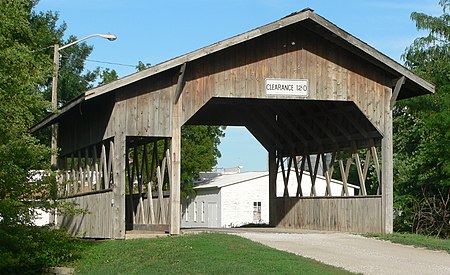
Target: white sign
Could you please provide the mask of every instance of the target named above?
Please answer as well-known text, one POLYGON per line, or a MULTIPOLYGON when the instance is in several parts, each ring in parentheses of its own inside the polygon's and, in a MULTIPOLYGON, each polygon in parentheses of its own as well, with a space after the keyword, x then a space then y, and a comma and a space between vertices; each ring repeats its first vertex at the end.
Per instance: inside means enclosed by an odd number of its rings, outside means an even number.
POLYGON ((309 88, 307 79, 265 79, 265 87, 266 95, 283 95, 296 96, 307 97, 309 88))

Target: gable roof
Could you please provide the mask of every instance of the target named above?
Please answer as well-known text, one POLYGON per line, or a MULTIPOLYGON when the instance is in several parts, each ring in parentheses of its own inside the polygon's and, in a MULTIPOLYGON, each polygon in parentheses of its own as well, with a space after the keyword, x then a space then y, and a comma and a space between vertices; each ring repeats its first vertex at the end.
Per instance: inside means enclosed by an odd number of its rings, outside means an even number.
POLYGON ((247 172, 231 174, 226 174, 220 175, 207 181, 204 181, 208 183, 201 184, 193 188, 197 190, 199 189, 220 188, 236 184, 250 181, 256 179, 268 176, 269 175, 268 170, 264 172, 247 172))
MULTIPOLYGON (((223 174, 213 178, 209 180, 205 180, 204 183, 193 188, 197 190, 204 189, 218 189, 232 185, 243 183, 258 179, 267 177, 267 182, 268 184, 269 171, 263 172, 247 172, 231 174, 223 174)), ((343 185, 343 182, 335 179, 331 179, 331 183, 343 185)), ((316 180, 322 181, 326 181, 325 177, 321 175, 317 175, 316 180)), ((360 189, 360 187, 349 183, 347 183, 349 188, 360 189)), ((282 178, 282 171, 279 169, 277 179, 282 178)), ((303 175, 310 178, 310 173, 306 171, 303 171, 303 175)), ((295 173, 295 169, 291 169, 292 172, 295 173)))
POLYGON ((276 21, 211 45, 161 63, 142 71, 130 75, 104 85, 96 87, 87 91, 64 106, 56 113, 50 115, 29 130, 33 132, 54 123, 61 115, 83 102, 113 91, 120 88, 164 71, 171 69, 200 58, 206 56, 266 34, 291 25, 300 23, 315 33, 324 37, 330 41, 348 50, 354 54, 391 73, 396 78, 405 77, 406 81, 397 99, 402 99, 430 93, 434 93, 434 86, 398 63, 352 35, 341 29, 326 19, 315 13, 310 9, 305 9, 276 21))

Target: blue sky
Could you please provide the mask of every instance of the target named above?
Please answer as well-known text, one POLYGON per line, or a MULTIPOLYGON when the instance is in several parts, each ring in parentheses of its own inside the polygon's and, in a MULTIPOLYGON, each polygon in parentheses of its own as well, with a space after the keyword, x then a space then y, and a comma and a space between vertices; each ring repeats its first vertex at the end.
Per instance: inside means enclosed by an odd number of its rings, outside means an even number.
MULTIPOLYGON (((140 61, 154 65, 197 49, 277 20, 293 12, 309 7, 341 28, 372 46, 383 53, 400 62, 400 56, 419 34, 410 18, 411 12, 416 11, 438 16, 442 12, 437 0, 351 0, 347 1, 331 0, 314 0, 302 1, 280 0, 176 0, 153 1, 135 0, 41 0, 36 9, 58 11, 61 19, 67 23, 66 35, 74 35, 81 38, 93 33, 114 33, 119 38, 113 42, 98 38, 89 39, 88 44, 94 45, 94 51, 88 59, 134 66, 140 61)), ((217 167, 244 166, 244 171, 261 171, 267 169, 267 153, 263 148, 244 128, 228 127, 220 148, 222 156, 217 167)), ((115 69, 121 78, 136 71, 132 67, 87 61, 87 69, 98 67, 115 69)))

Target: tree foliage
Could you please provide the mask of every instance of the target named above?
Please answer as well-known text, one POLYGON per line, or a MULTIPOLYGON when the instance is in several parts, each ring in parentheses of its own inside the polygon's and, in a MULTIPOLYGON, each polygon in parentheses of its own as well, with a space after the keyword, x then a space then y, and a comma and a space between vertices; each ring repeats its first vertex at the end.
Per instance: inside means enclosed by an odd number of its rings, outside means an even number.
POLYGON ((50 151, 47 146, 40 144, 36 138, 30 135, 28 131, 29 127, 38 121, 49 104, 43 97, 40 88, 44 86, 48 75, 51 74, 52 66, 51 60, 47 57, 45 51, 41 51, 38 38, 46 32, 39 28, 31 12, 34 3, 24 0, 18 1, 0 0, 0 137, 0 214, 2 223, 29 223, 33 215, 30 204, 38 203, 34 200, 38 196, 44 196, 43 187, 49 182, 41 182, 29 183, 29 170, 48 168, 48 160, 50 151))
POLYGON ((102 85, 107 84, 114 81, 118 79, 119 77, 116 71, 113 69, 105 68, 100 74, 100 79, 99 85, 102 85))
POLYGON ((443 14, 437 17, 415 12, 410 16, 416 23, 417 29, 427 31, 428 35, 416 39, 403 56, 406 66, 422 77, 434 83, 436 87, 436 94, 423 96, 399 102, 394 112, 394 135, 395 183, 394 187, 395 197, 395 207, 401 214, 395 221, 396 229, 446 237, 450 237, 450 90, 450 17, 448 13, 450 6, 450 0, 441 0, 440 4, 443 9, 443 14))
POLYGON ((214 126, 207 126, 203 125, 199 126, 195 125, 186 125, 182 127, 181 134, 181 155, 182 159, 181 164, 181 170, 182 194, 185 196, 193 193, 193 183, 195 179, 198 179, 198 173, 202 171, 210 171, 217 163, 217 159, 221 157, 221 153, 218 149, 220 142, 220 138, 224 137, 224 127, 214 126))

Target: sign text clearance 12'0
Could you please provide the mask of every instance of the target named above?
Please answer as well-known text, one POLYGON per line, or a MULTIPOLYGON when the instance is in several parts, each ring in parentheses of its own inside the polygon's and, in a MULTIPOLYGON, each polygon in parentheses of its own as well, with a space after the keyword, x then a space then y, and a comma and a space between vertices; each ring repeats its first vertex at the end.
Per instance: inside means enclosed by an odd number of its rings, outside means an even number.
POLYGON ((269 79, 265 79, 265 87, 266 95, 280 95, 295 96, 308 97, 308 80, 304 79, 273 79, 267 78, 269 79))

